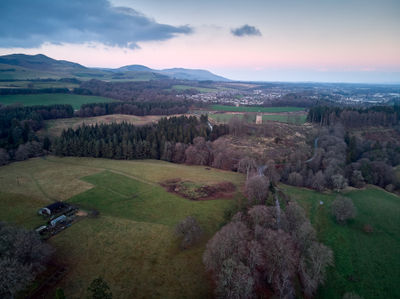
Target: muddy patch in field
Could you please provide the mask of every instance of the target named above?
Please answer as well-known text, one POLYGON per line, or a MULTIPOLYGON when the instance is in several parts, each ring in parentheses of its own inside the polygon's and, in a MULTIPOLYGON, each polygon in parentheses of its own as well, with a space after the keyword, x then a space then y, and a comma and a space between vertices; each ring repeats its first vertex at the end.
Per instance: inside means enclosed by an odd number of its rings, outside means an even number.
POLYGON ((231 198, 236 188, 234 184, 230 182, 222 182, 210 185, 204 184, 195 183, 191 181, 185 180, 180 179, 182 178, 174 178, 161 182, 160 185, 164 187, 168 192, 177 194, 188 199, 193 200, 209 200, 225 198, 231 198))

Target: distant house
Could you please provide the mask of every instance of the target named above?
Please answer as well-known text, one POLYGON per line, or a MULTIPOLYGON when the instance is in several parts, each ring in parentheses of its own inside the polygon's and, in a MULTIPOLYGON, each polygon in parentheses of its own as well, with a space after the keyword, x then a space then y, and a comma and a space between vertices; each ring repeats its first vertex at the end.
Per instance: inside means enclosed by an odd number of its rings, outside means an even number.
POLYGON ((38 212, 38 214, 48 216, 56 214, 61 212, 69 208, 69 205, 63 202, 56 202, 54 203, 49 205, 45 207, 40 209, 38 212))

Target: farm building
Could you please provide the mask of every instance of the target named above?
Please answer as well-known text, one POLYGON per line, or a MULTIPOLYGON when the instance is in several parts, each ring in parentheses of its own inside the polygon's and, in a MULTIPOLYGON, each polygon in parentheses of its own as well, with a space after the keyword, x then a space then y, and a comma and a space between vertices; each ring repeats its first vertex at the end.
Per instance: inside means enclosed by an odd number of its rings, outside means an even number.
POLYGON ((62 215, 52 220, 50 223, 51 226, 55 226, 57 223, 61 223, 67 220, 67 217, 64 215, 62 215))
POLYGON ((70 207, 68 204, 61 202, 56 202, 54 203, 49 205, 45 207, 40 209, 38 212, 38 214, 48 216, 56 214, 64 211, 70 207))

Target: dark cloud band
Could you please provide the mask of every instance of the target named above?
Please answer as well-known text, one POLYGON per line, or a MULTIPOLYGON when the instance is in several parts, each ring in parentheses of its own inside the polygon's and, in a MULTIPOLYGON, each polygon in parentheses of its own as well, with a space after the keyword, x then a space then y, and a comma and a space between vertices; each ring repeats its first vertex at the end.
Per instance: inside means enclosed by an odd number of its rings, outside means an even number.
POLYGON ((256 27, 252 26, 246 24, 238 28, 234 29, 231 30, 231 33, 235 36, 239 37, 246 36, 261 36, 261 32, 256 27))
POLYGON ((0 0, 0 47, 10 48, 15 47, 22 47, 27 48, 39 46, 45 42, 56 43, 71 43, 98 42, 108 45, 135 48, 140 41, 164 40, 170 39, 178 34, 189 34, 193 30, 188 26, 174 26, 158 23, 133 9, 125 7, 114 7, 106 0, 0 0))

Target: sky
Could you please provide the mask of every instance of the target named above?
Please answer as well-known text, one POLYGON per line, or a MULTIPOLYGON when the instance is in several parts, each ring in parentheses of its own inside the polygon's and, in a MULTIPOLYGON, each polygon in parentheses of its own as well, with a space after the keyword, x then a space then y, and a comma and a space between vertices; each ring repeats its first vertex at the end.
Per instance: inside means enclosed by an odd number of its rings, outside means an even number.
POLYGON ((37 0, 0 0, 0 55, 16 53, 35 54, 44 54, 52 58, 73 61, 89 67, 117 67, 133 64, 141 64, 156 69, 177 67, 205 69, 234 80, 263 81, 400 83, 400 0, 249 0, 245 1, 229 0, 37 0))

